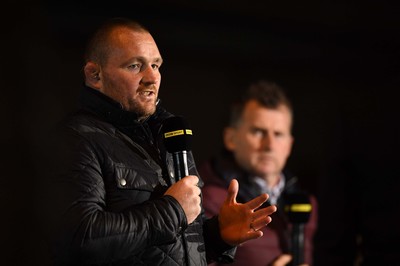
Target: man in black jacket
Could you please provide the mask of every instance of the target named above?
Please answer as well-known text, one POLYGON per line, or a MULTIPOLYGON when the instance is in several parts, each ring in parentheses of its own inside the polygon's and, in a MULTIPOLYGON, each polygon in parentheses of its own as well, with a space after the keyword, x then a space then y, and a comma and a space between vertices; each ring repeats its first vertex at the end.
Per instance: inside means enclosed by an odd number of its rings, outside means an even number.
POLYGON ((55 173, 50 175, 49 184, 45 186, 46 216, 46 231, 55 264, 60 265, 204 265, 213 260, 227 261, 232 259, 236 245, 262 236, 262 230, 271 220, 270 215, 277 210, 275 206, 260 210, 255 210, 268 199, 268 194, 263 194, 244 204, 237 204, 238 183, 235 179, 231 182, 228 195, 219 215, 206 220, 201 203, 201 183, 192 156, 189 152, 189 175, 176 182, 171 174, 171 154, 166 152, 161 136, 163 121, 172 115, 159 105, 158 94, 161 78, 159 70, 163 60, 150 33, 141 25, 128 19, 118 18, 107 22, 97 30, 89 42, 85 56, 84 75, 85 79, 80 110, 67 118, 54 135, 58 137, 54 146, 57 152, 52 152, 55 162, 55 173))

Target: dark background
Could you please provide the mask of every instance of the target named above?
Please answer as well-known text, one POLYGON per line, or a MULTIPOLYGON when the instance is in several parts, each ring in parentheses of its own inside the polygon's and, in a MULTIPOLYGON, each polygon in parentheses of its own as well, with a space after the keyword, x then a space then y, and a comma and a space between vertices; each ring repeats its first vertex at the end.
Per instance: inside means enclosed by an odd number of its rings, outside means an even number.
POLYGON ((82 55, 85 41, 89 33, 107 17, 126 16, 137 20, 147 26, 156 40, 165 62, 161 70, 163 79, 160 94, 164 106, 172 112, 187 116, 195 134, 193 151, 198 164, 215 153, 221 145, 221 131, 229 102, 252 81, 261 78, 273 80, 286 89, 294 104, 295 120, 294 128, 295 144, 288 165, 300 177, 302 184, 318 197, 321 205, 321 235, 329 238, 345 231, 350 235, 357 232, 368 234, 368 245, 392 256, 399 236, 398 221, 393 216, 399 209, 396 196, 399 185, 398 154, 399 138, 397 90, 400 84, 400 5, 377 1, 349 2, 327 1, 195 1, 172 1, 89 1, 77 3, 67 1, 17 2, 7 0, 2 10, 1 64, 1 143, 2 147, 1 180, 1 250, 8 265, 29 265, 36 261, 44 265, 41 243, 35 225, 32 221, 33 211, 31 198, 35 190, 35 181, 46 169, 39 162, 44 135, 57 121, 74 108, 82 82, 82 55), (351 229, 345 229, 348 224, 352 224, 351 229))

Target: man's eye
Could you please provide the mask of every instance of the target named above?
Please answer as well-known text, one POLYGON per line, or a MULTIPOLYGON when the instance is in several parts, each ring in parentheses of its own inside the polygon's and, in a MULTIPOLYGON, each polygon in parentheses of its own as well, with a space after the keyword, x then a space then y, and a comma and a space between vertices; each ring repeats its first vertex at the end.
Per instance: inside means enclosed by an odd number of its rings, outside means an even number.
POLYGON ((154 65, 153 63, 152 68, 156 70, 157 68, 158 70, 160 66, 155 64, 154 65))
POLYGON ((262 137, 267 133, 263 130, 257 129, 255 129, 252 131, 253 135, 260 137, 262 137))
POLYGON ((139 69, 140 67, 140 65, 138 64, 132 64, 127 67, 130 69, 139 69))

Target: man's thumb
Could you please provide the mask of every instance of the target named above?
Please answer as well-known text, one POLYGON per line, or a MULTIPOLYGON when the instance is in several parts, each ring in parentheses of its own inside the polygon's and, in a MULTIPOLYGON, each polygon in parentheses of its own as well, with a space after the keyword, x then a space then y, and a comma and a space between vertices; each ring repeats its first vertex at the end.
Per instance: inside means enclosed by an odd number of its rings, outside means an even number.
POLYGON ((228 190, 228 194, 226 200, 228 202, 232 204, 235 204, 236 202, 236 198, 238 193, 239 187, 238 181, 235 179, 233 179, 230 183, 228 190))

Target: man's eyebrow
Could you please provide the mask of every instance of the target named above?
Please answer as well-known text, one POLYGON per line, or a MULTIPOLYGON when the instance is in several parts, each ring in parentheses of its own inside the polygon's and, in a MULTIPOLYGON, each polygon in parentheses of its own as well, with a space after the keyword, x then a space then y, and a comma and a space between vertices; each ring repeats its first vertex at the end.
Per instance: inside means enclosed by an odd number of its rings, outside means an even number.
POLYGON ((153 62, 162 63, 163 61, 162 57, 157 57, 153 59, 148 60, 150 59, 140 56, 136 56, 129 58, 128 62, 129 61, 133 61, 135 60, 143 62, 150 61, 148 62, 153 62))
POLYGON ((163 63, 163 61, 162 57, 157 57, 155 60, 155 62, 159 63, 163 63))
POLYGON ((255 130, 254 129, 258 130, 267 131, 268 131, 268 129, 255 125, 253 125, 252 124, 251 129, 255 130))

